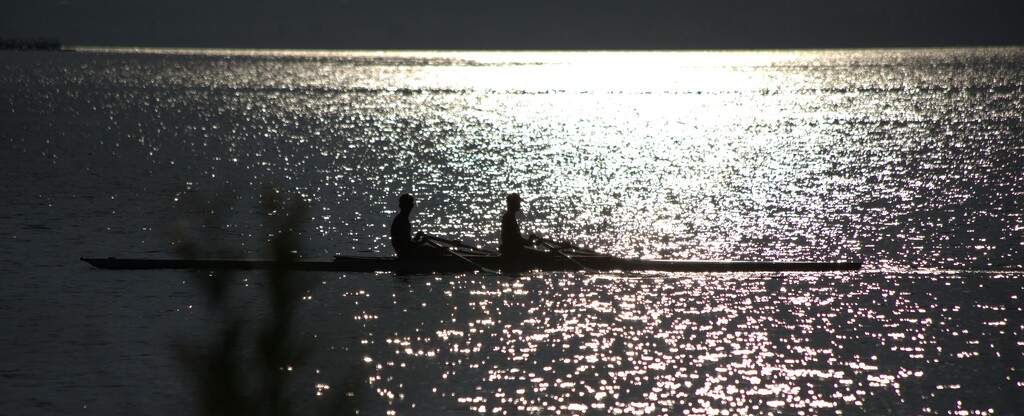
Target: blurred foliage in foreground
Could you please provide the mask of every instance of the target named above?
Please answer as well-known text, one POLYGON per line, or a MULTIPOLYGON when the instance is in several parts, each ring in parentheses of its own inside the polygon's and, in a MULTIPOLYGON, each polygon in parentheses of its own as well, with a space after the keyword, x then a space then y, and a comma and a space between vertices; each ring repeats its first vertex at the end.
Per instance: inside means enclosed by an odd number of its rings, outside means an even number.
MULTIPOLYGON (((229 271, 194 271, 192 277, 207 300, 213 334, 205 342, 189 341, 176 346, 177 353, 187 367, 195 388, 199 413, 203 415, 275 416, 300 414, 303 401, 315 400, 316 415, 358 414, 358 385, 355 376, 339 387, 341 391, 327 395, 328 385, 316 385, 317 397, 303 400, 302 393, 313 394, 314 388, 297 388, 292 381, 296 369, 306 363, 311 347, 296 330, 296 312, 302 297, 315 286, 308 276, 298 276, 282 267, 266 271, 262 279, 248 279, 256 287, 262 286, 266 299, 251 299, 253 291, 240 292, 242 278, 229 271), (254 304, 266 309, 253 313, 254 304)), ((221 225, 230 205, 223 200, 203 201, 193 197, 185 210, 199 217, 198 222, 178 221, 170 228, 172 241, 182 258, 227 257, 231 251, 218 246, 218 232, 223 232, 221 225)), ((282 262, 295 260, 301 248, 297 233, 306 217, 307 203, 298 197, 291 197, 286 201, 272 188, 263 192, 262 206, 267 228, 268 258, 282 262)), ((245 272, 247 278, 256 272, 245 272)))

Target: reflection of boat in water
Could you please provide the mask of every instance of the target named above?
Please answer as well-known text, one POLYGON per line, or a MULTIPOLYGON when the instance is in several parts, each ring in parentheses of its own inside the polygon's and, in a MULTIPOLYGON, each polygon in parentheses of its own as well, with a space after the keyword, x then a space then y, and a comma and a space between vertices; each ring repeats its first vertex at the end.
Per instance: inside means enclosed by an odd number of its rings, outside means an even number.
POLYGON ((38 39, 34 40, 20 39, 6 39, 0 38, 0 49, 5 50, 19 50, 26 51, 30 50, 51 51, 56 51, 65 50, 57 39, 38 39))
POLYGON ((655 260, 624 258, 601 254, 591 250, 562 243, 543 242, 544 250, 537 250, 526 256, 514 259, 505 258, 491 251, 465 245, 456 241, 446 240, 430 237, 430 241, 448 248, 450 254, 428 258, 404 259, 388 256, 357 256, 339 255, 332 261, 225 260, 211 259, 146 259, 82 258, 81 260, 101 269, 187 269, 280 270, 342 272, 390 272, 406 274, 455 273, 483 270, 488 271, 518 272, 534 270, 549 271, 655 271, 678 272, 742 272, 765 271, 840 271, 861 269, 861 262, 710 261, 655 260))

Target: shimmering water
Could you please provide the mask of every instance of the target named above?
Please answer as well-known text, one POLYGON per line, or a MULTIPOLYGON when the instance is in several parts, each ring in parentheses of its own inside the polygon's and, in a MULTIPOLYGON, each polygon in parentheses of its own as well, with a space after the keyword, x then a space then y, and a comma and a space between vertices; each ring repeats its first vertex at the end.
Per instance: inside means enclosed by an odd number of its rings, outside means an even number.
MULTIPOLYGON (((814 414, 1014 414, 1024 407, 1024 218, 1024 48, 974 49, 669 53, 359 53, 87 50, 74 53, 0 53, 0 121, 2 294, 0 298, 0 406, 17 414, 192 414, 195 398, 171 346, 187 334, 205 332, 211 319, 195 284, 182 272, 113 272, 90 269, 78 256, 170 257, 169 225, 213 211, 220 221, 201 238, 208 250, 261 257, 268 237, 258 199, 266 186, 299 195, 311 204, 300 237, 303 257, 328 258, 335 253, 389 252, 386 236, 398 193, 412 192, 420 199, 413 228, 478 244, 495 245, 504 193, 515 190, 527 199, 524 229, 625 255, 653 258, 767 260, 864 260, 864 271, 839 273, 437 275, 321 274, 301 305, 302 335, 313 343, 310 361, 294 370, 300 396, 313 403, 317 392, 355 378, 360 402, 369 413, 814 414)), ((240 275, 242 296, 259 297, 260 275, 240 275)))

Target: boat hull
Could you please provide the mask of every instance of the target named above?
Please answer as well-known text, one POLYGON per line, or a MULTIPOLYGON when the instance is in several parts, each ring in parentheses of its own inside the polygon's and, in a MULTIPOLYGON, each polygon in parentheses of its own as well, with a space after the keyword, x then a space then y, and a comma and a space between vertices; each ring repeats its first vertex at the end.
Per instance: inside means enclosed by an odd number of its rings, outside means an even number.
POLYGON ((553 271, 576 271, 580 270, 617 271, 713 272, 739 272, 842 271, 859 270, 861 262, 779 262, 757 261, 690 261, 627 259, 605 256, 567 258, 554 256, 512 261, 495 256, 455 256, 416 260, 399 259, 395 257, 355 256, 337 256, 334 261, 299 261, 283 262, 270 260, 156 259, 81 258, 81 260, 101 269, 128 270, 177 269, 210 270, 282 270, 336 272, 390 272, 406 274, 455 273, 476 271, 484 268, 514 273, 532 270, 553 271))

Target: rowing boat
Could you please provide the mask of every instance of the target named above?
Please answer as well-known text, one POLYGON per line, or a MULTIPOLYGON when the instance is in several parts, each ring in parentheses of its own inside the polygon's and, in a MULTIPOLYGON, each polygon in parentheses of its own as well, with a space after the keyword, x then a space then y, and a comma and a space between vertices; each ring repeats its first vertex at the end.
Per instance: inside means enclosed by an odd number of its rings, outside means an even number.
POLYGON ((775 272, 798 271, 847 271, 860 269, 861 262, 710 261, 656 260, 615 257, 566 242, 558 242, 531 235, 530 240, 544 249, 526 249, 528 254, 511 259, 491 250, 468 245, 460 241, 420 234, 416 240, 438 249, 439 254, 424 258, 409 259, 392 256, 364 256, 336 255, 333 261, 222 260, 218 259, 149 259, 84 258, 80 259, 100 269, 137 270, 171 269, 218 270, 282 270, 336 272, 390 272, 404 274, 457 273, 479 271, 491 273, 519 273, 529 271, 653 271, 676 272, 753 272, 762 271, 775 272))
POLYGON ((549 271, 577 271, 581 270, 612 271, 714 272, 753 272, 762 271, 779 272, 802 271, 847 271, 860 269, 861 262, 709 261, 656 260, 623 258, 608 256, 538 256, 527 260, 519 259, 511 261, 495 255, 440 256, 428 259, 400 259, 396 257, 376 256, 355 256, 339 255, 332 261, 219 260, 215 259, 162 259, 80 258, 86 262, 100 269, 134 270, 172 269, 215 270, 259 270, 280 269, 300 271, 339 272, 390 272, 404 274, 458 273, 488 269, 514 273, 532 270, 549 271))

